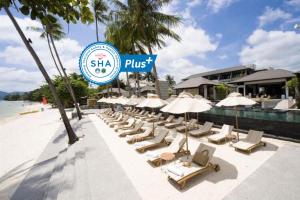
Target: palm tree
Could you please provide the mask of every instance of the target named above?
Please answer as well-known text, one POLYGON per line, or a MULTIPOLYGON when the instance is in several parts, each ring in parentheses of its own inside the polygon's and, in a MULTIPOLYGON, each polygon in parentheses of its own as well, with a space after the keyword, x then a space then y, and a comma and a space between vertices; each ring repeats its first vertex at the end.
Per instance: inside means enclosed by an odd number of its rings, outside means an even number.
POLYGON ((103 23, 105 23, 108 19, 108 17, 106 13, 108 9, 107 5, 106 4, 103 0, 93 0, 92 4, 93 12, 94 10, 94 15, 96 30, 96 39, 98 43, 99 41, 99 35, 98 22, 103 23))
POLYGON ((176 83, 173 76, 172 76, 168 74, 165 76, 165 78, 168 83, 169 88, 173 89, 175 84, 176 84, 176 83))
POLYGON ((58 40, 62 39, 65 35, 63 31, 62 30, 62 26, 56 21, 57 22, 52 22, 47 24, 43 26, 43 29, 35 28, 36 27, 31 28, 31 29, 42 32, 41 37, 43 38, 47 38, 47 41, 50 52, 56 68, 58 70, 59 74, 62 78, 66 87, 69 92, 75 107, 79 120, 83 119, 82 118, 82 115, 73 89, 71 85, 67 75, 65 71, 65 69, 62 63, 55 44, 54 40, 58 40), (53 50, 55 54, 56 58, 55 59, 53 54, 53 50), (56 61, 57 58, 58 63, 59 63, 59 68, 56 61), (51 44, 53 48, 53 49, 52 51, 51 44))
MULTIPOLYGON (((117 14, 121 17, 126 18, 125 22, 126 22, 131 31, 136 33, 136 35, 139 35, 139 42, 146 46, 149 54, 153 54, 152 48, 156 47, 160 48, 165 45, 164 41, 162 39, 165 37, 169 37, 174 39, 180 42, 180 37, 170 29, 175 26, 180 22, 181 18, 177 16, 165 14, 160 12, 161 8, 171 2, 171 0, 159 0, 155 1, 151 0, 128 0, 127 6, 120 1, 116 0, 115 3, 118 9, 117 14)), ((155 79, 155 84, 156 92, 160 97, 160 92, 159 81, 157 72, 156 65, 153 65, 153 72, 155 79)))
MULTIPOLYGON (((106 23, 106 22, 109 18, 107 14, 108 8, 106 4, 103 0, 93 0, 92 2, 92 6, 94 14, 95 23, 96 29, 96 41, 99 42, 99 32, 98 23, 106 23)), ((108 97, 109 95, 109 84, 107 84, 106 86, 107 92, 108 97)))
POLYGON ((59 55, 57 51, 56 46, 54 42, 54 40, 59 40, 63 38, 65 34, 62 30, 62 26, 57 22, 51 22, 46 25, 45 24, 41 30, 41 28, 33 27, 28 27, 31 29, 37 31, 42 32, 41 37, 47 39, 48 47, 50 51, 51 56, 54 62, 55 66, 59 73, 66 87, 69 92, 75 107, 79 120, 83 119, 82 118, 82 115, 73 89, 63 66, 59 55), (58 65, 56 61, 57 58, 59 64, 59 68, 58 65), (53 51, 54 50, 56 58, 54 56, 53 51), (52 49, 53 46, 53 50, 52 49))
POLYGON ((38 56, 32 47, 29 41, 26 37, 19 25, 10 11, 9 8, 4 6, 4 9, 16 29, 22 40, 29 52, 32 56, 38 67, 45 79, 49 86, 51 92, 55 100, 67 132, 69 141, 69 144, 72 144, 79 140, 78 139, 71 126, 65 111, 62 103, 58 96, 56 89, 50 78, 50 77, 45 69, 38 56))

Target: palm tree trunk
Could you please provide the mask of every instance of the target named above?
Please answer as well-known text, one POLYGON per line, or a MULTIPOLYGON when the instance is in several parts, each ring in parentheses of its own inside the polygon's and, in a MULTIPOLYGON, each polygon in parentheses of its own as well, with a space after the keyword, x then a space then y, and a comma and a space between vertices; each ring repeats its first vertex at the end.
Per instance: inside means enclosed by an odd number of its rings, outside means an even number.
POLYGON ((62 78, 62 74, 59 68, 58 69, 58 65, 56 61, 51 47, 49 39, 49 35, 47 33, 47 37, 46 35, 47 39, 48 47, 50 51, 51 56, 54 62, 56 68, 59 73, 59 74, 62 78))
POLYGON ((128 71, 126 71, 127 85, 129 93, 129 97, 130 96, 132 95, 131 87, 129 82, 129 78, 128 71))
POLYGON ((118 91, 120 97, 121 95, 120 84, 119 77, 117 79, 118 91))
POLYGON ((60 59, 60 57, 58 53, 52 36, 50 34, 50 40, 51 42, 56 56, 61 69, 63 73, 63 78, 64 82, 68 89, 75 106, 76 110, 79 120, 83 119, 82 118, 82 114, 81 114, 79 106, 73 89, 71 85, 67 75, 60 59))
MULTIPOLYGON (((153 74, 155 78, 155 84, 156 94, 160 97, 161 97, 160 88, 158 76, 156 66, 154 62, 153 67, 153 74)), ((147 36, 144 29, 142 28, 141 27, 141 31, 144 38, 147 44, 146 44, 148 51, 149 54, 153 54, 151 46, 147 36)))
MULTIPOLYGON (((98 21, 96 15, 93 17, 95 17, 95 21, 96 31, 96 38, 97 42, 99 42, 98 29, 98 21)), ((94 12, 96 13, 95 10, 94 12)))
POLYGON ((5 12, 6 12, 20 36, 26 47, 32 56, 45 79, 49 86, 49 88, 54 98, 59 110, 62 119, 66 129, 68 136, 69 140, 69 144, 72 144, 79 140, 78 139, 78 138, 74 132, 69 121, 65 111, 63 105, 58 96, 56 89, 53 84, 38 56, 26 38, 23 32, 15 19, 7 7, 4 7, 5 12))
MULTIPOLYGON (((158 76, 156 66, 154 62, 153 67, 153 74, 155 78, 155 84, 156 94, 160 97, 161 97, 160 88, 158 76)), ((149 54, 152 54, 152 49, 150 45, 148 44, 147 46, 149 54)))
POLYGON ((141 94, 140 89, 139 75, 139 73, 136 73, 137 87, 137 92, 139 98, 141 94))

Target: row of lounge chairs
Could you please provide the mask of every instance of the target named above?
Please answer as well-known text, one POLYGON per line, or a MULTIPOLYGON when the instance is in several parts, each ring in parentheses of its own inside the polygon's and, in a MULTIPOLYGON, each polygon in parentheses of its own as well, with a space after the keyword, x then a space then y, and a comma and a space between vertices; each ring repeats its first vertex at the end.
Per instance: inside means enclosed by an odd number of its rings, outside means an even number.
MULTIPOLYGON (((183 118, 181 117, 174 121, 174 115, 170 115, 166 120, 162 118, 161 114, 156 115, 152 113, 125 110, 123 113, 116 113, 108 111, 98 116, 111 127, 113 127, 116 133, 121 137, 126 137, 127 144, 132 144, 138 152, 143 153, 147 151, 146 155, 148 159, 148 162, 155 166, 161 165, 163 161, 160 156, 163 153, 170 153, 174 154, 177 160, 165 167, 164 170, 170 180, 175 182, 179 185, 181 189, 185 186, 187 181, 192 178, 207 171, 212 170, 218 171, 221 168, 216 164, 211 163, 211 161, 215 148, 209 145, 200 143, 196 151, 189 156, 189 160, 190 166, 185 166, 185 162, 181 161, 182 156, 190 154, 184 149, 185 139, 180 133, 175 137, 172 142, 167 141, 166 138, 169 133, 169 129, 174 128, 179 132, 185 132, 186 127, 183 123, 183 118), (156 124, 150 127, 144 128, 144 121, 153 122, 152 120, 155 120, 156 124), (166 147, 155 151, 149 151, 160 147, 166 147), (201 162, 201 159, 206 156, 205 163, 201 162), (165 128, 158 129, 157 126, 164 126, 165 128), (202 154, 206 151, 205 155, 202 154)), ((201 126, 197 124, 197 120, 193 119, 187 123, 187 129, 191 136, 198 137, 208 135, 208 141, 219 144, 224 141, 227 141, 233 130, 233 126, 223 125, 219 132, 212 132, 213 123, 207 122, 201 126)), ((254 148, 266 144, 260 140, 263 133, 259 131, 255 131, 251 130, 245 139, 233 144, 233 147, 237 150, 243 150, 249 152, 251 152, 254 148)))

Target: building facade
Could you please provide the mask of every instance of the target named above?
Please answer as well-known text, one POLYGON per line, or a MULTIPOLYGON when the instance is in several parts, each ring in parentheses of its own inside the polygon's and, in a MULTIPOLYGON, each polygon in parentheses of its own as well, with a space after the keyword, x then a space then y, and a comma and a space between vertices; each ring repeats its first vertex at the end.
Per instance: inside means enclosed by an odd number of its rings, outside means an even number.
POLYGON ((236 91, 246 96, 246 95, 253 98, 264 97, 272 99, 278 99, 287 98, 291 96, 294 97, 295 95, 295 91, 289 89, 287 83, 291 79, 296 76, 295 73, 287 70, 270 68, 266 69, 256 69, 255 65, 243 65, 221 69, 192 75, 185 78, 180 83, 175 86, 176 94, 180 93, 181 91, 185 91, 190 92, 195 95, 198 94, 203 96, 209 99, 216 100, 216 86, 223 83, 227 85, 232 91, 236 91))

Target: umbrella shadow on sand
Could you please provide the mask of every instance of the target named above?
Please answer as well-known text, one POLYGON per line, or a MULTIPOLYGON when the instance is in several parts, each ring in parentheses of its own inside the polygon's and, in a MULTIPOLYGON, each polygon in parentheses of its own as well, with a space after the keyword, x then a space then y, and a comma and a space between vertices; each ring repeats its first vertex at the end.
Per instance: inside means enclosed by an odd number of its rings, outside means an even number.
POLYGON ((179 186, 174 184, 173 181, 169 180, 170 183, 174 185, 176 189, 180 192, 184 192, 187 191, 195 186, 199 185, 197 184, 202 184, 203 181, 206 181, 211 182, 215 184, 222 181, 230 179, 236 179, 238 175, 238 172, 236 167, 232 164, 218 157, 213 157, 212 162, 213 164, 217 164, 220 166, 220 170, 217 172, 213 171, 215 170, 208 171, 204 173, 194 177, 188 181, 185 188, 181 190, 180 191, 179 186))

